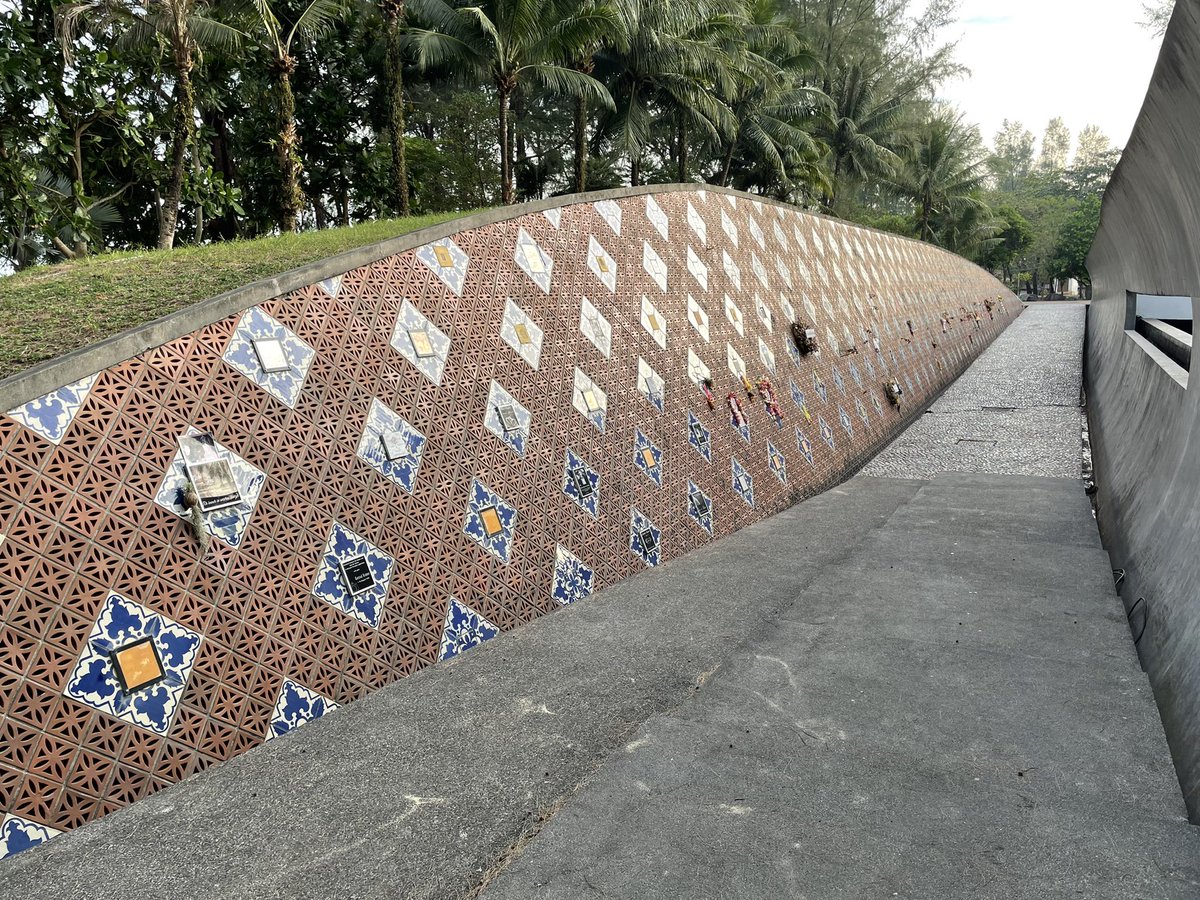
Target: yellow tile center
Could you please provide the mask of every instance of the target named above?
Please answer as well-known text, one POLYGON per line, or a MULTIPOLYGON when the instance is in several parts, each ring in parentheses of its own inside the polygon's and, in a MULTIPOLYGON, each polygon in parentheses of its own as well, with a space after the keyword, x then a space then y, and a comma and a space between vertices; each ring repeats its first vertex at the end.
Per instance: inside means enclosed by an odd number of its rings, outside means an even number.
POLYGON ((436 259, 440 267, 445 268, 452 268, 454 264, 452 255, 450 251, 447 247, 438 245, 433 248, 436 259))
POLYGON ((589 389, 581 393, 585 406, 589 412, 593 412, 597 410, 599 406, 596 396, 593 390, 589 389))
POLYGON ((410 340, 413 346, 415 353, 420 357, 427 357, 435 355, 428 333, 424 331, 414 331, 409 333, 410 340))
POLYGON ((650 448, 642 448, 641 455, 643 461, 647 468, 652 468, 656 465, 656 461, 653 452, 650 448))
POLYGON ((601 272, 606 273, 610 270, 609 269, 606 259, 602 256, 598 255, 595 257, 597 265, 601 272))
POLYGON ((479 515, 484 527, 486 533, 490 538, 499 534, 504 530, 496 507, 488 507, 480 511, 479 515))
POLYGON ((651 330, 657 332, 660 328, 658 320, 656 316, 652 314, 648 318, 648 323, 651 330))
POLYGON ((521 345, 524 345, 532 343, 532 339, 525 323, 519 323, 514 326, 514 331, 518 340, 521 345))
POLYGON ((164 674, 153 644, 150 640, 143 640, 113 652, 113 661, 127 690, 132 691, 153 683, 160 679, 164 674))
POLYGON ((527 265, 530 271, 536 273, 544 273, 546 269, 539 249, 534 244, 522 244, 522 251, 527 265))

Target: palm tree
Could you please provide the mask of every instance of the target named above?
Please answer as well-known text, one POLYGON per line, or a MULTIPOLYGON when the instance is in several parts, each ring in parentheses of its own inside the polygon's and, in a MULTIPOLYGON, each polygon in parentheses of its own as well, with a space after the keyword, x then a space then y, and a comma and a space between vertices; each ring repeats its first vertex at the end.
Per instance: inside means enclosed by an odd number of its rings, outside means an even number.
POLYGON ((964 235, 990 220, 985 208, 982 217, 968 214, 983 204, 978 195, 984 184, 986 172, 986 157, 977 129, 964 127, 961 116, 939 110, 921 124, 906 155, 906 165, 900 169, 893 183, 898 192, 912 201, 916 207, 915 220, 919 238, 933 241, 939 223, 954 226, 956 246, 966 246, 969 242, 964 235))
POLYGON ((81 0, 60 7, 56 14, 58 32, 66 57, 70 58, 74 43, 86 25, 99 32, 111 28, 118 34, 114 48, 149 47, 160 52, 173 79, 172 98, 172 126, 167 184, 159 210, 158 249, 169 249, 173 246, 181 201, 186 153, 195 133, 195 101, 192 76, 205 48, 231 49, 239 44, 242 32, 212 17, 213 0, 156 0, 146 3, 135 0, 81 0))
POLYGON ((631 185, 640 183, 643 155, 651 139, 654 112, 663 111, 675 124, 682 170, 686 174, 687 130, 694 127, 715 142, 736 132, 736 117, 721 97, 735 91, 736 67, 726 48, 735 44, 745 24, 738 3, 733 0, 629 0, 620 11, 627 42, 621 47, 607 47, 597 55, 597 72, 612 85, 617 110, 602 126, 629 161, 631 185))
POLYGON ((454 8, 443 0, 410 0, 410 8, 431 26, 412 31, 418 62, 424 69, 450 62, 491 80, 498 95, 497 133, 501 156, 502 203, 509 204, 514 200, 513 167, 513 140, 510 131, 510 108, 513 95, 525 78, 554 93, 585 97, 611 107, 613 102, 608 90, 595 78, 563 63, 578 58, 581 50, 595 44, 615 22, 614 11, 605 3, 585 0, 486 0, 478 6, 454 8))
POLYGON ((276 84, 276 112, 278 128, 276 151, 281 180, 280 227, 282 232, 296 232, 298 215, 305 204, 300 181, 302 163, 299 153, 299 139, 295 119, 295 99, 290 79, 296 69, 296 60, 292 52, 295 41, 316 36, 330 28, 348 10, 343 0, 308 0, 294 16, 283 0, 251 0, 255 26, 264 50, 269 56, 268 66, 276 84))
POLYGON ((875 178, 881 179, 893 176, 900 164, 900 157, 893 151, 902 105, 897 97, 881 97, 882 88, 879 76, 868 76, 859 65, 851 65, 836 71, 829 80, 833 115, 817 124, 816 134, 829 148, 831 167, 831 188, 824 199, 824 205, 832 210, 845 183, 875 178))
POLYGON ((406 14, 405 0, 378 0, 378 8, 384 21, 386 46, 385 61, 385 76, 387 95, 387 110, 388 124, 391 137, 391 172, 392 186, 398 211, 401 216, 408 216, 410 212, 410 202, 405 151, 404 87, 403 82, 403 45, 406 14))

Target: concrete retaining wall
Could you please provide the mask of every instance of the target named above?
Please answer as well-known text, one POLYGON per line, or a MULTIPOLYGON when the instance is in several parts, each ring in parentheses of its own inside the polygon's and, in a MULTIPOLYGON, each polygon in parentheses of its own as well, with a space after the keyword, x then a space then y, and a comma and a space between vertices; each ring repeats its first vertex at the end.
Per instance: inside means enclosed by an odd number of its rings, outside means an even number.
POLYGON ((686 565, 685 552, 840 481, 889 440, 976 356, 1020 309, 1015 299, 982 270, 937 249, 728 192, 680 187, 571 198, 497 212, 340 257, 219 298, 0 384, 0 551, 0 853, 10 853, 93 819, 385 685, 653 565, 686 565), (201 517, 212 544, 203 557, 182 504, 186 481, 177 442, 192 430, 212 436, 236 476, 241 503, 201 517), (815 328, 820 353, 800 357, 788 334, 795 319, 815 328), (282 341, 284 368, 274 372, 252 341, 282 341), (901 408, 890 407, 882 383, 893 376, 904 388, 901 408), (360 556, 369 577, 353 592, 347 571, 360 556), (711 407, 700 382, 712 376, 711 407))

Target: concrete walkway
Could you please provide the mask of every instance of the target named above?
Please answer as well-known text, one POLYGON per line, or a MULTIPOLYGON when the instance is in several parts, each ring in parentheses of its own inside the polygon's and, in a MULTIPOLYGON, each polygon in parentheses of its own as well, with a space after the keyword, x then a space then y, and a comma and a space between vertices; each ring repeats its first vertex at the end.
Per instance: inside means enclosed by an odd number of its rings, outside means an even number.
MULTIPOLYGON (((1153 700, 1137 662, 1082 485, 1076 478, 948 473, 929 480, 863 476, 781 514, 363 699, 280 739, 22 856, 0 867, 0 898, 317 897, 351 898, 710 897, 1184 898, 1200 896, 1200 832, 1188 825, 1153 700)), ((1008 330, 1025 327, 1019 366, 1031 391, 1065 392, 1029 382, 1029 361, 1079 349, 1034 308, 1008 330)), ((1070 435, 1055 433, 1057 459, 1079 451, 1078 410, 1070 435)), ((1019 377, 989 351, 987 385, 1019 377)))

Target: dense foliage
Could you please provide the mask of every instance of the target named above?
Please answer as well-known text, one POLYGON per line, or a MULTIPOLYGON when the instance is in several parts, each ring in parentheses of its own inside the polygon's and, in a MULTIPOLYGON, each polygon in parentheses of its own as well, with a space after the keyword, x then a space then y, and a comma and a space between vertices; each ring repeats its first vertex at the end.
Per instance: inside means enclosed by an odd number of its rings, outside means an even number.
POLYGON ((1035 164, 1031 134, 1008 125, 989 153, 976 129, 936 99, 939 86, 965 72, 937 36, 953 19, 958 0, 70 0, 9 0, 0 13, 0 265, 12 269, 114 249, 197 244, 353 223, 385 216, 438 212, 627 184, 694 180, 729 185, 938 243, 1034 286, 1047 278, 1085 276, 1073 245, 1087 240, 1086 202, 1101 191, 1115 157, 1100 134, 1085 132, 1070 166, 1071 137, 1059 120, 1050 125, 1035 164))

